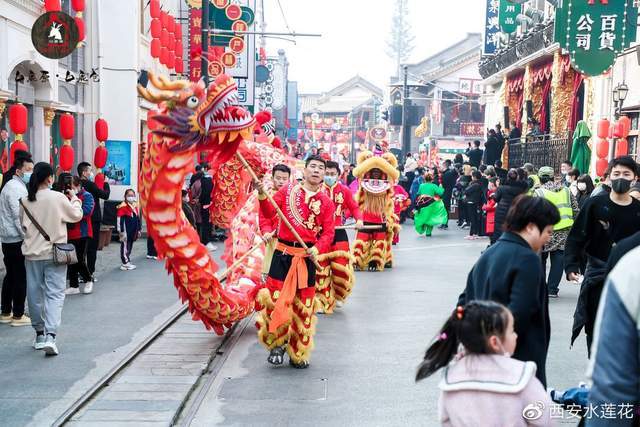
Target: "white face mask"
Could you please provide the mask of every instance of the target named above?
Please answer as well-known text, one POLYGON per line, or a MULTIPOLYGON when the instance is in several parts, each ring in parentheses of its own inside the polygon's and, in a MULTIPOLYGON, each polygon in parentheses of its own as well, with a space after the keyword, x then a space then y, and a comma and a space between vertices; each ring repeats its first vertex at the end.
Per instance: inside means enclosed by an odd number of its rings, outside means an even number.
POLYGON ((587 187, 587 184, 582 182, 578 183, 577 182, 577 187, 579 191, 586 191, 587 187))
POLYGON ((136 202, 136 197, 134 196, 129 196, 127 197, 126 198, 127 202, 132 204, 136 202))

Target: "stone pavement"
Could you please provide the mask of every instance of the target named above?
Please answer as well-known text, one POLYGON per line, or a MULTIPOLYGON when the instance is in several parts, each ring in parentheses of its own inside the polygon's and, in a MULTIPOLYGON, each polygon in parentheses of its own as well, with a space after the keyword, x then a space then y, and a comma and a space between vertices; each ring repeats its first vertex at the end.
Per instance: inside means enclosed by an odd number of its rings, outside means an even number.
MULTIPOLYGON (((359 272, 353 294, 345 306, 332 316, 320 316, 317 328, 316 344, 311 367, 306 370, 295 370, 287 366, 273 367, 266 363, 267 352, 257 342, 254 328, 247 328, 232 351, 200 409, 192 425, 259 426, 285 425, 306 426, 437 426, 438 375, 418 384, 414 384, 415 369, 422 358, 427 345, 452 310, 459 294, 465 285, 467 273, 487 243, 483 241, 470 242, 463 240, 463 233, 453 228, 447 232, 435 231, 433 238, 417 237, 408 223, 402 233, 400 245, 395 248, 395 269, 381 273, 359 272)), ((569 341, 573 310, 577 296, 578 286, 562 283, 559 299, 551 300, 552 339, 547 367, 549 385, 561 389, 577 385, 584 377, 587 362, 584 340, 569 351, 569 341)))

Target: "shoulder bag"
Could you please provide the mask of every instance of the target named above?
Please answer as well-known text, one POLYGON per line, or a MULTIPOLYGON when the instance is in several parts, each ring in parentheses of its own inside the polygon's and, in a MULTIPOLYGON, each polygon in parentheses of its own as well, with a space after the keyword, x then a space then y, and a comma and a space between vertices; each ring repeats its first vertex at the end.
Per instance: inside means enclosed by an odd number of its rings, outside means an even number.
MULTIPOLYGON (((53 243, 53 263, 57 265, 72 265, 78 262, 76 251, 72 243, 53 243)), ((50 237, 39 224, 20 199, 20 204, 31 221, 47 242, 51 241, 50 237)))

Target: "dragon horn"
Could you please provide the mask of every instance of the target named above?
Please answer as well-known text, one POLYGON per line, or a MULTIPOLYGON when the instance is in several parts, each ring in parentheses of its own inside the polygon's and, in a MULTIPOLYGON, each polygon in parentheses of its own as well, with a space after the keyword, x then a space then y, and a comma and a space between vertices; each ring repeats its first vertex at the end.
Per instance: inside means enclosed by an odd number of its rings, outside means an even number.
POLYGON ((175 94, 170 92, 164 91, 154 94, 138 83, 137 88, 139 95, 148 101, 155 103, 160 103, 164 101, 176 99, 179 97, 175 94))
POLYGON ((189 82, 181 80, 175 81, 171 81, 163 75, 156 76, 153 72, 149 71, 148 74, 149 81, 153 84, 152 85, 161 90, 180 90, 185 88, 189 86, 189 82))

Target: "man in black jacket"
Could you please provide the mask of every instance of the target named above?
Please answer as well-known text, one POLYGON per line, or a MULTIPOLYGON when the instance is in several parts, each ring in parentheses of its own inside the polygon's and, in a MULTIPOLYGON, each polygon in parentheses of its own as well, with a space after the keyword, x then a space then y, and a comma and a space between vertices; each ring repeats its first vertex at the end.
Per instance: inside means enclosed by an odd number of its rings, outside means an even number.
POLYGON ((91 164, 87 162, 81 162, 76 169, 81 180, 82 187, 94 197, 95 205, 91 219, 92 224, 93 236, 89 241, 87 247, 87 266, 92 276, 94 276, 100 233, 100 228, 102 220, 102 207, 100 203, 100 199, 104 200, 108 200, 110 196, 110 185, 105 181, 103 189, 101 189, 93 182, 94 178, 91 164))
POLYGON ((484 163, 487 165, 494 165, 496 161, 500 159, 504 148, 504 138, 500 132, 499 136, 494 130, 489 130, 488 138, 485 144, 484 159, 484 163))
POLYGON ((483 151, 479 148, 481 143, 478 139, 473 142, 474 148, 471 148, 471 144, 469 142, 469 146, 465 153, 469 159, 469 163, 474 167, 479 168, 482 161, 483 155, 483 151))
MULTIPOLYGON (((442 176, 442 185, 444 189, 443 199, 442 199, 448 215, 450 214, 453 192, 457 182, 459 175, 456 169, 452 165, 451 160, 445 160, 444 165, 441 176, 442 176)), ((448 220, 446 224, 443 225, 439 228, 444 229, 448 229, 448 220)))
POLYGON ((496 173, 496 175, 499 179, 501 184, 505 184, 507 180, 507 177, 508 171, 502 167, 503 165, 502 161, 500 160, 495 160, 494 165, 494 169, 496 173))
POLYGON ((548 297, 541 262, 538 253, 551 237, 554 225, 560 220, 559 212, 553 204, 545 199, 520 196, 515 202, 506 219, 504 232, 498 242, 485 251, 469 273, 465 291, 459 296, 458 305, 463 305, 473 300, 492 300, 503 304, 509 308, 513 314, 518 341, 513 357, 522 361, 534 361, 537 366, 536 377, 546 386, 545 366, 550 336, 550 323, 548 307, 548 297))
MULTIPOLYGON (((16 172, 16 168, 13 164, 3 175, 2 182, 0 186, 0 193, 5 185, 12 179, 16 172)), ((16 160, 22 159, 31 161, 32 157, 31 153, 27 151, 20 150, 16 150, 14 154, 14 164, 16 163, 16 160)))

